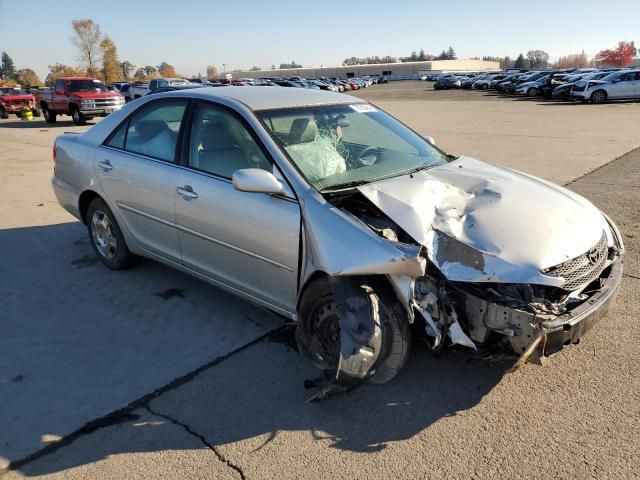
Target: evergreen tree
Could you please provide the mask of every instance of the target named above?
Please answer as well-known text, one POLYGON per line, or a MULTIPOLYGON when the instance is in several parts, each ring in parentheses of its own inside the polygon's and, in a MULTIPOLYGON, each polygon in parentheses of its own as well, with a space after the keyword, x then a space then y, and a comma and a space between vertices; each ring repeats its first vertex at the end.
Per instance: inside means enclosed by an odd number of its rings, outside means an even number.
POLYGON ((16 69, 13 61, 9 55, 3 50, 1 58, 0 73, 0 78, 15 80, 16 76, 16 69))
POLYGON ((458 59, 455 52, 454 49, 450 46, 447 52, 447 59, 452 60, 458 59))
POLYGON ((527 62, 523 54, 521 53, 520 53, 515 62, 513 66, 514 68, 518 69, 522 69, 527 68, 527 62))

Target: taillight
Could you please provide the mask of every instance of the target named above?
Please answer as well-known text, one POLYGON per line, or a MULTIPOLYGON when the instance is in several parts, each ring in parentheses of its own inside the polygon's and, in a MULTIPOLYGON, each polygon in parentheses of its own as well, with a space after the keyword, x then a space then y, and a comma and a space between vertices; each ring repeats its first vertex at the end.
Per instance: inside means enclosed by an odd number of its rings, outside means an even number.
POLYGON ((57 147, 55 141, 54 140, 53 146, 52 153, 54 164, 56 160, 57 151, 57 147))

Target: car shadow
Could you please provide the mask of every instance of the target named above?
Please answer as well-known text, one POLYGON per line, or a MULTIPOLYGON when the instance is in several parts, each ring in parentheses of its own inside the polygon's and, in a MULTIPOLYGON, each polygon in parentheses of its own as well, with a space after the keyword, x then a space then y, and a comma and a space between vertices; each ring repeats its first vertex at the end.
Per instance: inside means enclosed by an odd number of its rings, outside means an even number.
MULTIPOLYGON (((59 120, 54 123, 48 123, 43 119, 37 118, 31 121, 12 119, 0 122, 0 129, 4 128, 11 129, 42 129, 61 128, 76 127, 72 120, 59 120)), ((92 126, 97 122, 93 121, 89 121, 86 125, 86 129, 92 126)))
POLYGON ((440 419, 457 415, 476 406, 500 381, 512 363, 504 360, 494 362, 469 359, 464 354, 450 351, 435 355, 427 351, 425 345, 415 341, 407 365, 393 381, 384 385, 363 385, 347 393, 316 403, 307 403, 307 398, 315 391, 305 389, 305 383, 316 375, 316 371, 304 364, 293 346, 293 334, 290 328, 198 375, 189 383, 151 401, 149 405, 115 417, 100 430, 90 433, 95 437, 86 442, 81 436, 52 455, 44 456, 19 468, 20 473, 26 476, 46 475, 86 465, 118 455, 187 450, 195 448, 207 451, 204 445, 194 445, 176 436, 173 427, 178 424, 216 447, 247 441, 246 451, 254 454, 262 450, 278 455, 278 437, 301 432, 307 432, 315 449, 327 448, 367 454, 383 451, 390 443, 407 440, 426 430, 440 419))
POLYGON ((306 388, 306 381, 319 376, 317 371, 303 362, 294 345, 293 330, 271 319, 272 315, 207 284, 149 260, 126 272, 113 272, 102 266, 93 253, 83 225, 76 223, 0 230, 0 249, 6 256, 3 267, 7 273, 1 281, 7 333, 0 341, 0 397, 5 399, 0 419, 7 441, 0 446, 0 457, 12 458, 21 473, 30 476, 62 471, 120 454, 205 448, 201 443, 174 436, 176 423, 187 425, 214 446, 265 436, 261 449, 267 448, 278 435, 301 430, 334 449, 367 453, 379 452, 391 442, 409 439, 440 419, 475 407, 498 383, 515 359, 508 357, 494 362, 469 356, 465 349, 433 354, 417 339, 407 365, 393 382, 382 386, 364 385, 348 393, 313 404, 305 402, 315 390, 306 388), (151 422, 141 421, 147 407, 155 413, 151 422), (58 444, 43 443, 48 436, 64 437, 58 444), (19 462, 40 450, 33 461, 19 462))

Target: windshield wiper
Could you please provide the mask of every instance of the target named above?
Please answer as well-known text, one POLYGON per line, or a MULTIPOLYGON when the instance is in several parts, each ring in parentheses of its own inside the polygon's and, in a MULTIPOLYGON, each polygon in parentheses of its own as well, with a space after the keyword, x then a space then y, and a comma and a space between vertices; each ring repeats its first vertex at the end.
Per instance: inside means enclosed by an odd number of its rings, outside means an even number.
POLYGON ((329 186, 319 190, 321 193, 331 191, 343 189, 355 188, 355 187, 366 184, 371 182, 373 180, 356 180, 354 181, 346 182, 329 186))

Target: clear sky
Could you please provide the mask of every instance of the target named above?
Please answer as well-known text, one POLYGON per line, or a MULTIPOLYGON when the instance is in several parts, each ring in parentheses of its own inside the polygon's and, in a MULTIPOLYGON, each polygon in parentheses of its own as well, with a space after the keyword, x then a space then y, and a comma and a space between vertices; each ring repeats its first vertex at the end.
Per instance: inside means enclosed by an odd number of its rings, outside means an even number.
POLYGON ((77 0, 0 0, 0 49, 8 52, 18 68, 32 67, 43 80, 49 64, 58 62, 73 65, 79 64, 71 41, 71 19, 92 18, 117 45, 120 60, 128 60, 137 66, 157 65, 164 61, 175 66, 177 71, 185 75, 205 73, 208 63, 229 70, 254 66, 266 68, 293 60, 306 66, 339 65, 345 57, 377 55, 405 56, 423 47, 427 53, 437 54, 452 45, 459 58, 488 55, 515 57, 532 49, 546 50, 552 58, 584 50, 590 57, 601 49, 614 47, 619 40, 634 40, 640 45, 640 0, 595 1, 539 0, 520 1, 424 0, 310 0, 285 1, 245 0, 210 1, 184 0, 109 0, 105 1, 77 0))

